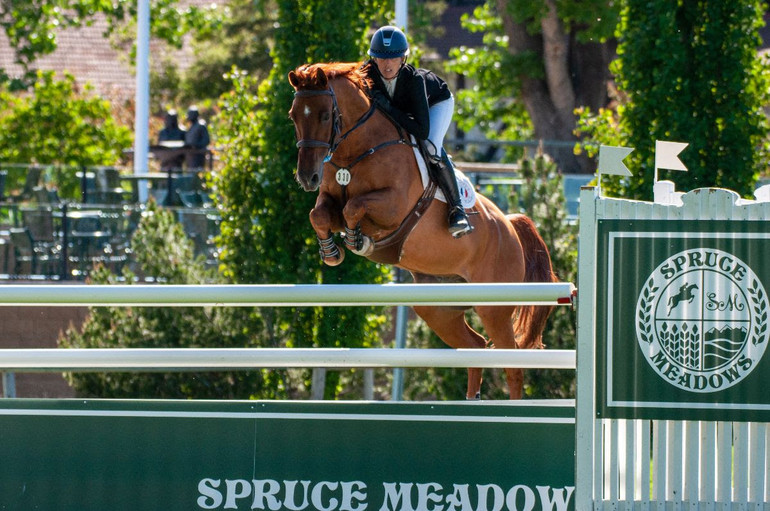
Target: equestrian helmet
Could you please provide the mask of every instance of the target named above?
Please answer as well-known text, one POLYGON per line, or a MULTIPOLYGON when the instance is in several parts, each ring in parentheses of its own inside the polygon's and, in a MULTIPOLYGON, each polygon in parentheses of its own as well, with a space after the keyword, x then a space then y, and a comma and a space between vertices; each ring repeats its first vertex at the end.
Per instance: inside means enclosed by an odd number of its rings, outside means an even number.
POLYGON ((375 58, 381 58, 386 59, 403 57, 409 54, 409 46, 406 36, 399 28, 392 26, 385 26, 378 29, 372 37, 369 50, 368 55, 375 58))

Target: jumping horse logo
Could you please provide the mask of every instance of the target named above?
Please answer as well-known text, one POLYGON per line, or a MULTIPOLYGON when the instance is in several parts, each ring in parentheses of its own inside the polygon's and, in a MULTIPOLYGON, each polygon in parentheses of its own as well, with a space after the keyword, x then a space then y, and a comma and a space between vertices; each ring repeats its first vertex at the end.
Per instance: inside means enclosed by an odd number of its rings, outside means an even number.
POLYGON ((681 286, 679 291, 677 294, 670 297, 667 304, 669 309, 668 314, 670 315, 672 310, 682 301, 686 301, 691 304, 695 296, 693 290, 698 288, 697 284, 688 284, 686 283, 681 286))
POLYGON ((708 248, 695 248, 678 253, 664 260, 650 275, 639 295, 636 312, 636 330, 638 344, 651 368, 672 385, 686 391, 701 393, 717 392, 738 384, 758 365, 768 343, 768 298, 762 283, 749 266, 735 255, 720 250, 708 248))

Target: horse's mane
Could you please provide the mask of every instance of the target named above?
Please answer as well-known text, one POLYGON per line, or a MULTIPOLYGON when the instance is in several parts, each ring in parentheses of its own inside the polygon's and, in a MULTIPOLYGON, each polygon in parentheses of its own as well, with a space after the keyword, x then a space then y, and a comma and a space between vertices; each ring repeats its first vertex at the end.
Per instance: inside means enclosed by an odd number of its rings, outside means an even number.
POLYGON ((331 63, 319 63, 304 65, 294 70, 299 83, 297 89, 316 90, 322 90, 327 87, 326 82, 320 83, 317 70, 322 70, 328 80, 332 80, 338 78, 345 78, 361 89, 366 89, 371 88, 372 84, 366 73, 364 65, 359 62, 335 62, 331 63))

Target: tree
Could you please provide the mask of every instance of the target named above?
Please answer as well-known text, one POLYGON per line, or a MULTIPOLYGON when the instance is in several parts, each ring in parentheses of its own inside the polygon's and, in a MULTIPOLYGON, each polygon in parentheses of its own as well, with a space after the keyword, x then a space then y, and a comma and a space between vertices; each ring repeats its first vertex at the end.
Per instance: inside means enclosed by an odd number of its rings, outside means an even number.
POLYGON ((196 60, 184 75, 181 85, 182 101, 190 102, 205 98, 216 98, 229 91, 232 83, 225 77, 233 67, 247 72, 259 82, 267 77, 273 64, 269 49, 273 46, 276 17, 276 3, 272 0, 229 0, 228 5, 228 15, 224 17, 220 30, 202 32, 195 37, 192 44, 195 49, 196 60))
MULTIPOLYGON (((255 79, 237 70, 233 72, 233 90, 221 98, 218 126, 220 140, 228 149, 223 156, 224 166, 212 182, 221 198, 221 260, 226 278, 237 283, 376 283, 388 280, 388 269, 354 256, 335 269, 321 265, 316 239, 307 219, 316 197, 300 190, 294 179, 293 170, 296 166, 296 151, 293 127, 286 117, 293 98, 293 91, 286 77, 289 71, 299 65, 312 61, 357 60, 362 55, 369 21, 381 12, 380 1, 346 0, 332 3, 321 0, 279 0, 271 75, 257 87, 255 79)), ((378 341, 378 329, 383 321, 380 309, 355 306, 355 308, 273 308, 260 310, 267 332, 260 342, 265 346, 342 346, 351 347, 370 346, 378 341)), ((327 398, 338 393, 336 380, 327 383, 327 398)), ((276 379, 273 383, 279 389, 284 383, 276 379)))
MULTIPOLYGON (((10 93, 7 86, 0 88, 0 150, 0 160, 6 163, 29 163, 75 165, 113 165, 119 161, 124 150, 131 146, 131 134, 128 128, 120 125, 114 120, 113 109, 109 102, 93 95, 89 86, 82 93, 76 90, 74 77, 68 73, 60 80, 55 80, 53 72, 39 72, 30 93, 10 93)), ((72 199, 79 190, 79 183, 74 170, 70 168, 50 177, 56 182, 61 196, 72 199)), ((22 175, 10 176, 17 180, 24 179, 22 175)), ((8 186, 17 186, 19 182, 13 181, 8 186)))
POLYGON ((613 30, 617 24, 619 3, 606 0, 575 2, 552 0, 490 0, 482 7, 476 9, 473 17, 466 17, 464 25, 468 30, 484 32, 484 45, 480 48, 459 48, 454 51, 451 69, 476 81, 475 88, 459 93, 458 117, 472 119, 461 126, 468 129, 472 123, 479 123, 491 138, 499 138, 502 124, 502 137, 544 140, 543 150, 552 157, 563 172, 587 172, 589 162, 574 155, 573 148, 576 138, 573 132, 576 122, 575 109, 583 105, 595 110, 606 105, 608 101, 609 63, 614 54, 613 30))
MULTIPOLYGON (((9 77, 5 70, 0 69, 0 82, 8 82, 11 90, 26 89, 35 77, 34 62, 39 56, 52 53, 57 47, 56 36, 57 30, 67 27, 73 27, 92 22, 93 17, 104 15, 110 23, 107 35, 131 28, 137 12, 137 2, 133 0, 62 0, 55 2, 28 0, 0 1, 0 24, 16 54, 16 62, 24 70, 22 76, 9 77)), ((181 47, 185 36, 191 32, 203 32, 216 30, 220 22, 220 11, 215 7, 200 8, 195 6, 179 7, 178 0, 154 0, 150 2, 152 35, 176 47, 181 47)))
MULTIPOLYGON (((70 327, 59 340, 61 348, 139 348, 252 347, 255 340, 240 329, 247 313, 239 308, 212 307, 92 307, 81 331, 70 327)), ((67 378, 80 397, 147 398, 247 399, 260 394, 264 384, 264 373, 258 370, 229 372, 180 372, 141 374, 112 372, 108 373, 70 373, 67 378)), ((159 207, 151 200, 132 239, 132 251, 141 271, 169 284, 200 284, 221 282, 216 273, 206 269, 202 257, 194 258, 192 241, 186 237, 181 225, 175 222, 173 213, 159 207)), ((115 284, 119 281, 105 269, 99 269, 91 276, 96 284, 115 284)), ((124 270, 124 281, 129 284, 133 282, 135 274, 124 270)))
POLYGON ((627 0, 620 27, 619 60, 614 68, 620 89, 628 99, 616 118, 603 111, 593 120, 585 119, 584 127, 598 136, 613 134, 607 123, 615 123, 620 144, 636 148, 626 161, 634 175, 623 182, 620 192, 635 198, 650 198, 654 176, 654 143, 655 139, 686 142, 690 145, 679 155, 689 172, 660 171, 659 179, 672 179, 680 191, 713 186, 728 188, 750 198, 757 176, 766 168, 768 157, 768 121, 763 108, 768 102, 770 69, 757 54, 764 3, 759 1, 743 2, 684 2, 627 0))

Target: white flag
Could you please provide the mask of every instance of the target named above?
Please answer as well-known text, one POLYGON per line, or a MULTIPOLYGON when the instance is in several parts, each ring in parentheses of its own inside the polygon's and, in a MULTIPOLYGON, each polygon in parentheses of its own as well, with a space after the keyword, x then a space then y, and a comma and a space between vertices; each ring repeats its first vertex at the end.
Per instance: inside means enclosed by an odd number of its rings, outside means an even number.
POLYGON ((684 171, 688 170, 678 158, 679 153, 688 145, 688 143, 684 143, 665 141, 656 141, 655 158, 655 170, 659 169, 663 169, 684 171))
POLYGON ((631 176, 632 174, 622 160, 635 149, 619 146, 612 146, 600 145, 599 158, 597 173, 602 174, 607 174, 625 176, 631 176))

